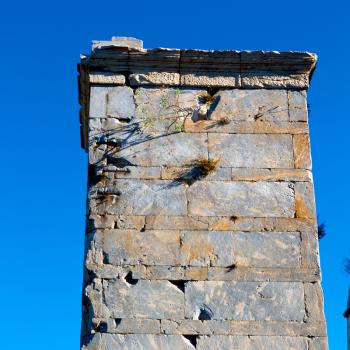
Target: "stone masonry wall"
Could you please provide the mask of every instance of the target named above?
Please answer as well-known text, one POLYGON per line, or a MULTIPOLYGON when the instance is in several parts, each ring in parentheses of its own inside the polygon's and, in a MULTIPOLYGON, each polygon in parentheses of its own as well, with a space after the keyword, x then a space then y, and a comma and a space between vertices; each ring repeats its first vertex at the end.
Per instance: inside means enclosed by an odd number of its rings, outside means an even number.
POLYGON ((189 83, 178 84, 168 72, 148 73, 90 72, 87 96, 86 146, 89 156, 87 218, 82 336, 82 350, 119 349, 167 349, 327 350, 327 344, 320 277, 316 221, 309 141, 306 96, 306 86, 279 83, 271 88, 271 78, 259 78, 259 85, 235 88, 216 77, 213 85, 205 75, 192 77, 189 83))

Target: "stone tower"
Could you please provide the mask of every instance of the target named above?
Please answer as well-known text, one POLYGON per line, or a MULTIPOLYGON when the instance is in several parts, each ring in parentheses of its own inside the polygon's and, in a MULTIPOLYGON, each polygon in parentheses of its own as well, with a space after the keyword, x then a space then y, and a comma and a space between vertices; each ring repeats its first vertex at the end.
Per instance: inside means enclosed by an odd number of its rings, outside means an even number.
POLYGON ((320 277, 316 218, 310 153, 306 93, 317 56, 306 52, 216 51, 177 49, 142 49, 142 41, 132 38, 112 38, 112 41, 94 42, 91 54, 82 58, 79 67, 80 116, 82 145, 89 155, 87 215, 82 334, 82 349, 89 350, 183 350, 239 349, 244 350, 326 350, 327 342, 320 277))

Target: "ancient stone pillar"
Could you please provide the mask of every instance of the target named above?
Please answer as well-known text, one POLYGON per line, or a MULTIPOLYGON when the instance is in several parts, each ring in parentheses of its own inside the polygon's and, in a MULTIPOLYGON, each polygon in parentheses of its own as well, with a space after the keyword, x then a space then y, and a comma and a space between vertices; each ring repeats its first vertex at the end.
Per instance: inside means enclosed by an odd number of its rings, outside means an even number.
POLYGON ((325 350, 327 346, 318 254, 317 229, 310 155, 306 93, 317 56, 306 52, 214 51, 178 49, 143 49, 141 41, 131 38, 114 38, 106 42, 94 42, 91 54, 82 58, 79 67, 82 145, 89 154, 87 217, 83 306, 82 349, 111 350, 117 349, 210 350, 214 349, 325 350))

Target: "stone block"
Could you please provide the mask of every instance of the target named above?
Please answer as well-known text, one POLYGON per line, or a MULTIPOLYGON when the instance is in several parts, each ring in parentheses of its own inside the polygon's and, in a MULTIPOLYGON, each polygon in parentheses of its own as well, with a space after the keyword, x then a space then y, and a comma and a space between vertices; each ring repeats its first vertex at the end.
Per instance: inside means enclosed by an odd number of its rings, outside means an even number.
POLYGON ((216 100, 209 111, 210 111, 210 119, 219 120, 226 118, 233 121, 267 121, 271 122, 278 121, 289 121, 287 97, 287 92, 283 90, 266 90, 262 89, 256 90, 247 90, 235 89, 233 90, 220 90, 215 96, 216 100))
POLYGON ((150 215, 186 215, 187 211, 187 202, 185 192, 185 186, 178 184, 175 187, 171 181, 147 180, 119 179, 112 182, 114 188, 120 190, 120 195, 114 201, 108 201, 108 197, 103 199, 96 209, 99 213, 106 214, 150 215))
POLYGON ((198 338, 196 350, 229 350, 233 349, 256 350, 276 349, 281 350, 308 350, 307 339, 305 338, 278 336, 273 337, 265 336, 202 336, 198 338))
POLYGON ((123 318, 121 319, 115 319, 117 320, 112 319, 112 322, 108 322, 112 325, 108 330, 109 333, 113 333, 126 334, 130 333, 133 334, 160 334, 160 320, 147 319, 123 318))
POLYGON ((299 182, 295 184, 295 210, 297 218, 307 218, 316 222, 316 211, 315 207, 314 188, 312 183, 306 182, 299 182))
POLYGON ((288 99, 289 109, 290 121, 297 122, 301 121, 302 122, 307 122, 308 120, 307 100, 306 99, 306 91, 288 91, 288 99))
POLYGON ((325 336, 325 330, 320 323, 309 323, 289 321, 288 322, 270 321, 240 321, 218 320, 192 320, 186 319, 181 321, 161 320, 161 330, 166 334, 213 335, 223 335, 260 336, 307 336, 311 335, 320 337, 325 336))
POLYGON ((188 210, 190 215, 199 216, 236 216, 269 217, 294 217, 294 192, 289 183, 273 182, 219 182, 215 181, 211 182, 203 181, 198 181, 188 188, 188 210))
POLYGON ((161 168, 159 167, 150 167, 130 166, 121 169, 116 167, 109 173, 113 174, 114 179, 120 178, 139 179, 160 179, 161 177, 161 168))
POLYGON ((123 264, 130 265, 142 264, 149 265, 179 265, 180 236, 177 231, 169 231, 165 230, 155 231, 146 231, 144 232, 128 230, 114 230, 103 233, 103 249, 109 264, 119 265, 123 264))
POLYGON ((209 134, 208 139, 209 157, 213 159, 220 159, 220 165, 223 167, 236 167, 243 168, 247 167, 258 168, 294 168, 292 135, 272 135, 260 134, 256 135, 250 134, 209 134))
POLYGON ((121 335, 117 334, 102 334, 102 343, 100 348, 93 348, 90 350, 115 350, 119 349, 128 350, 175 350, 193 350, 195 349, 188 339, 180 335, 175 336, 169 335, 138 334, 121 335))
POLYGON ((218 231, 228 231, 226 230, 239 231, 250 232, 267 231, 288 232, 302 230, 311 225, 307 219, 293 218, 264 218, 256 217, 258 218, 242 217, 227 216, 225 217, 211 217, 207 218, 209 225, 209 230, 218 231))
POLYGON ((200 217, 184 216, 165 216, 156 215, 152 216, 147 216, 146 219, 146 227, 145 225, 146 230, 152 230, 163 229, 168 230, 172 229, 177 230, 204 230, 208 229, 208 223, 205 219, 200 217))
POLYGON ((186 318, 193 319, 198 319, 202 308, 209 309, 212 315, 211 319, 220 320, 236 320, 257 321, 262 320, 277 321, 302 321, 305 315, 304 294, 303 284, 298 282, 234 282, 205 281, 201 282, 188 282, 185 286, 185 312, 186 318))
POLYGON ((135 318, 140 319, 144 318, 151 319, 158 319, 167 318, 176 320, 184 318, 184 295, 182 291, 174 285, 167 281, 132 280, 130 284, 126 280, 120 279, 105 281, 104 294, 104 299, 105 305, 112 318, 135 318))
POLYGON ((89 80, 90 84, 107 84, 120 85, 124 85, 125 83, 125 76, 121 74, 112 73, 104 72, 91 72, 89 75, 89 80))
POLYGON ((294 152, 295 164, 295 168, 307 169, 311 170, 312 165, 311 162, 310 144, 309 139, 309 135, 307 134, 299 134, 293 136, 293 144, 294 152))
POLYGON ((237 181, 284 181, 288 182, 293 181, 312 181, 312 175, 310 171, 302 169, 282 169, 250 168, 231 168, 232 176, 232 180, 237 181))
MULTIPOLYGON (((165 166, 167 167, 162 167, 162 179, 169 179, 190 178, 193 171, 193 167, 195 167, 195 161, 193 166, 185 167, 173 167, 165 166)), ((226 181, 231 180, 231 168, 226 168, 218 167, 204 178, 208 181, 212 180, 219 181, 226 181)))
POLYGON ((186 132, 194 133, 203 132, 218 133, 241 134, 293 134, 308 133, 308 127, 307 123, 303 122, 270 121, 264 121, 260 120, 254 121, 236 121, 234 116, 229 115, 216 120, 198 120, 186 119, 184 126, 186 132))
POLYGON ((210 266, 227 267, 231 266, 238 267, 277 267, 282 268, 291 267, 299 267, 301 258, 300 251, 300 233, 250 233, 216 232, 197 232, 184 232, 181 236, 181 265, 202 266, 206 265, 210 266))
POLYGON ((238 73, 233 73, 229 74, 221 73, 199 72, 195 73, 185 73, 181 74, 181 86, 189 86, 212 87, 210 86, 217 87, 240 87, 240 77, 238 73))
POLYGON ((165 72, 157 73, 159 72, 151 72, 147 73, 140 73, 130 74, 129 77, 130 85, 132 86, 151 85, 162 85, 160 86, 167 85, 180 85, 180 77, 179 73, 165 72))
POLYGON ((186 119, 197 118, 198 111, 203 104, 201 100, 203 96, 207 95, 207 91, 202 89, 188 88, 157 88, 143 87, 137 89, 135 93, 136 111, 136 118, 143 132, 154 135, 179 131, 186 119))
POLYGON ((126 145, 122 147, 120 151, 116 153, 114 158, 124 159, 134 165, 141 166, 161 166, 165 165, 170 166, 178 166, 189 165, 198 159, 207 158, 207 136, 204 134, 196 134, 176 133, 158 137, 135 140, 134 144, 126 145))
POLYGON ((103 118, 110 117, 117 118, 121 120, 129 120, 135 117, 135 107, 133 94, 133 90, 129 87, 116 86, 114 87, 96 86, 92 86, 90 90, 90 118, 103 118))
POLYGON ((328 344, 327 337, 325 336, 321 337, 316 337, 309 339, 308 340, 309 345, 308 350, 328 350, 328 344))
POLYGON ((308 88, 309 84, 309 78, 308 74, 280 74, 273 72, 258 72, 254 73, 241 73, 241 85, 242 89, 246 88, 253 89, 265 88, 266 89, 298 89, 303 90, 308 88))

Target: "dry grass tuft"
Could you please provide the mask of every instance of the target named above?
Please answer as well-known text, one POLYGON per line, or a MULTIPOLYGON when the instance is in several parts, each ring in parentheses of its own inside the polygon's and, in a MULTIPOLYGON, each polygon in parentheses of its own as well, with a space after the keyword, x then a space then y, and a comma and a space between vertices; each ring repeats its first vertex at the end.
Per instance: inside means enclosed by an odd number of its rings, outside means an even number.
POLYGON ((217 167, 219 162, 219 160, 217 159, 200 159, 195 162, 195 166, 197 166, 201 172, 203 176, 206 176, 213 172, 217 167))

